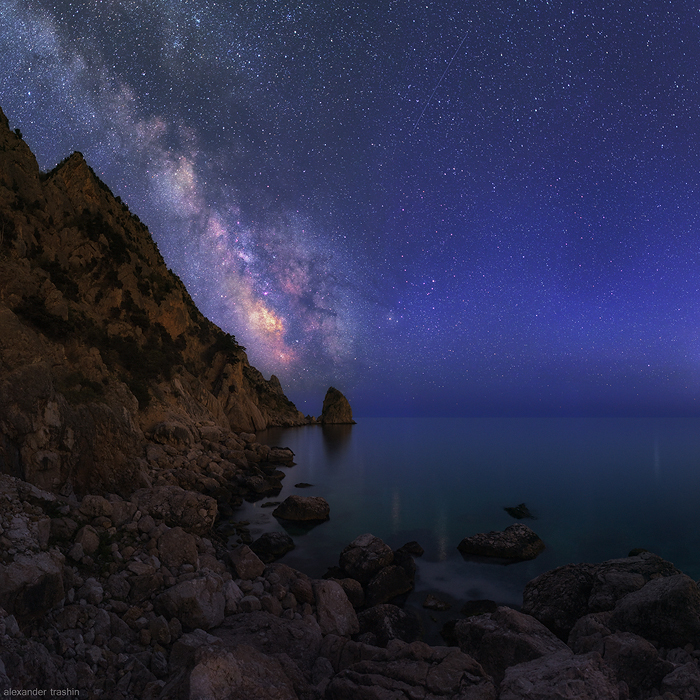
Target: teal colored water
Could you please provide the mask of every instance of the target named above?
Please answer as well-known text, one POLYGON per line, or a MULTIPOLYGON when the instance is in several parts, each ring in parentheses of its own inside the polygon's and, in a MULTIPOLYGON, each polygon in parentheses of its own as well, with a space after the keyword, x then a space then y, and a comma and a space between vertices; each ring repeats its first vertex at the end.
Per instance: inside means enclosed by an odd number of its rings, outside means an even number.
POLYGON ((292 448, 297 465, 286 470, 283 490, 277 497, 242 506, 235 518, 250 520, 252 536, 283 527, 263 505, 267 500, 282 500, 292 493, 323 496, 331 506, 331 519, 307 532, 290 531, 297 545, 282 561, 315 577, 337 563, 341 549, 359 534, 370 532, 395 547, 416 539, 426 551, 419 560, 414 604, 429 591, 460 601, 487 597, 503 604, 520 605, 524 583, 544 571, 571 562, 597 562, 626 555, 631 548, 642 547, 659 554, 696 579, 700 577, 700 528, 696 525, 700 498, 700 419, 580 418, 458 418, 452 419, 366 418, 354 426, 308 427, 268 431, 257 436, 263 442, 292 448), (547 543, 546 551, 533 561, 505 565, 463 559, 456 548, 462 538, 480 532, 500 530, 517 521, 503 510, 525 502, 537 519, 524 521, 547 543), (314 485, 310 488, 294 488, 299 481, 314 485))

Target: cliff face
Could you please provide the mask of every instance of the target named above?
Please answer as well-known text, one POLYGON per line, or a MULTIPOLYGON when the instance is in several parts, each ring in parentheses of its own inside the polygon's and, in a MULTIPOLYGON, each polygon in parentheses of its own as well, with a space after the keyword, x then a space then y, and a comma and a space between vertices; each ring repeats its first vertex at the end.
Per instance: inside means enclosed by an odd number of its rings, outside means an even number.
POLYGON ((147 229, 96 176, 79 153, 74 153, 49 173, 41 173, 31 151, 0 111, 0 470, 54 491, 99 491, 130 492, 143 485, 143 439, 164 424, 182 425, 197 436, 211 429, 254 432, 271 425, 300 425, 306 420, 284 394, 276 376, 267 381, 249 362, 242 346, 200 314, 180 280, 166 266, 147 229))

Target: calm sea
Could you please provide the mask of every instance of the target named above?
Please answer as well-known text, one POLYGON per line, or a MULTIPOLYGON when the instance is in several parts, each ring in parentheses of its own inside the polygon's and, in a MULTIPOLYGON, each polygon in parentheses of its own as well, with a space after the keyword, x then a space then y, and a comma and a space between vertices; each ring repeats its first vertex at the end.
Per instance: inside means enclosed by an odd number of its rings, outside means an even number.
POLYGON ((280 495, 244 505, 236 514, 236 520, 249 520, 252 536, 283 528, 263 503, 282 500, 292 493, 323 496, 331 506, 330 520, 307 531, 289 530, 297 546, 282 561, 317 578, 338 561, 340 550, 359 534, 370 532, 395 547, 416 539, 426 551, 418 561, 416 589, 407 603, 418 608, 429 591, 457 604, 468 599, 490 598, 504 604, 520 606, 524 584, 543 571, 571 562, 597 562, 626 555, 631 548, 642 547, 660 555, 697 580, 700 576, 700 529, 697 516, 700 503, 700 419, 580 418, 365 418, 353 426, 309 427, 270 430, 257 436, 262 443, 291 447, 297 465, 287 469, 280 495), (533 561, 506 565, 464 559, 456 548, 462 538, 480 532, 500 530, 517 521, 503 510, 524 502, 537 519, 524 521, 546 542, 546 551, 533 561), (311 488, 295 488, 300 481, 312 484, 311 488))

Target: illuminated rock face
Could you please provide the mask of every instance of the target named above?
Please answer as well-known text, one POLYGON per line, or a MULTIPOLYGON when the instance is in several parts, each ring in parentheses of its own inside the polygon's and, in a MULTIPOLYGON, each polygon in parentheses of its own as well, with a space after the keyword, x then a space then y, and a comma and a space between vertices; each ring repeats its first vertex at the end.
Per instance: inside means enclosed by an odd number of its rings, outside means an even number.
POLYGON ((352 415, 352 410, 346 397, 338 390, 331 386, 327 391, 323 404, 320 422, 324 424, 355 424, 352 415))
POLYGON ((0 364, 3 369, 0 391, 0 470, 54 492, 86 494, 93 492, 126 494, 149 484, 141 462, 145 442, 153 433, 160 444, 227 440, 232 431, 252 433, 273 425, 298 425, 308 422, 285 395, 276 376, 267 380, 248 361, 244 348, 200 313, 181 281, 167 267, 146 226, 98 178, 79 152, 71 155, 48 173, 42 173, 32 152, 0 110, 0 364))

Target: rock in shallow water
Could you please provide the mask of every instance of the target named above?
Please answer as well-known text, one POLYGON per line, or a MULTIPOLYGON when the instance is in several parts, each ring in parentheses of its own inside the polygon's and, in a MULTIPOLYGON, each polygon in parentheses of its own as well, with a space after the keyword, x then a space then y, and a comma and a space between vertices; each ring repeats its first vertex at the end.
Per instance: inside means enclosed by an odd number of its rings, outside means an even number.
POLYGON ((320 422, 324 424, 354 424, 355 422, 352 417, 352 411, 349 403, 346 397, 338 390, 331 386, 328 390, 324 399, 320 422))
POLYGON ((534 559, 545 549, 545 543, 526 525, 519 523, 507 527, 504 531, 494 531, 487 533, 480 533, 463 539, 458 546, 459 551, 464 555, 468 555, 494 557, 519 561, 534 559))
POLYGON ((330 506, 322 497, 304 497, 295 495, 291 495, 278 507, 272 513, 275 517, 295 521, 303 521, 326 520, 329 518, 330 506))
POLYGON ((522 519, 526 518, 535 519, 535 517, 529 510, 525 503, 522 503, 518 505, 513 507, 504 507, 504 509, 508 514, 517 519, 522 519))

